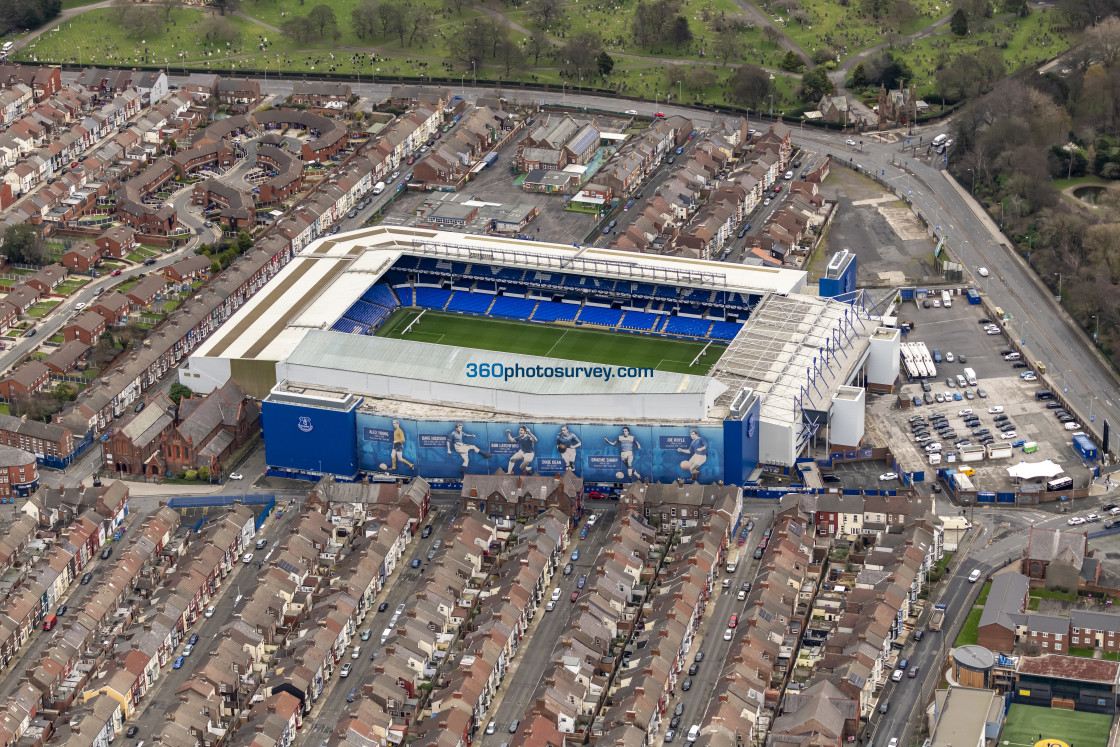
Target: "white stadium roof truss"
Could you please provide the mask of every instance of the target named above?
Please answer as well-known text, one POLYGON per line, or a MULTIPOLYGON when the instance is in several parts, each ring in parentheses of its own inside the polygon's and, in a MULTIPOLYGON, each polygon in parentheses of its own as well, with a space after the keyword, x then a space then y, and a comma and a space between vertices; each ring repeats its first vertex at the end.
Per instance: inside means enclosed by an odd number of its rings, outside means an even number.
POLYGON ((806 410, 827 410, 834 385, 845 377, 845 369, 851 364, 850 351, 857 347, 858 338, 872 331, 863 319, 870 319, 862 294, 852 305, 808 296, 791 296, 772 294, 758 304, 717 364, 711 375, 729 385, 732 395, 747 386, 763 395, 761 415, 768 420, 799 425, 799 447, 816 432, 820 424, 806 414, 806 410))
POLYGON ((533 266, 552 271, 569 272, 654 283, 687 284, 715 289, 729 286, 727 277, 721 273, 693 270, 669 268, 616 260, 591 259, 577 255, 565 256, 529 251, 521 247, 475 246, 445 242, 413 239, 411 249, 414 253, 461 261, 490 263, 507 266, 533 266))

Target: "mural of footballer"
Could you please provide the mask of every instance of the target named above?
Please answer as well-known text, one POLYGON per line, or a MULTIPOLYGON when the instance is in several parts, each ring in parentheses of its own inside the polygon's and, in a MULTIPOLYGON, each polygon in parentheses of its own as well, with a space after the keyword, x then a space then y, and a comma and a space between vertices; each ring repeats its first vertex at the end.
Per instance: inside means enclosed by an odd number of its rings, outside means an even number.
POLYGON ((564 463, 567 471, 575 472, 575 464, 577 457, 577 449, 582 446, 580 439, 575 434, 570 432, 568 426, 564 425, 556 437, 556 448, 564 463))
POLYGON ((458 423, 453 430, 447 437, 447 453, 450 454, 453 448, 457 454, 461 457, 463 463, 460 469, 460 474, 465 475, 469 466, 468 456, 472 451, 478 453, 482 459, 489 459, 490 455, 482 452, 478 445, 466 443, 464 438, 477 438, 475 434, 465 433, 463 423, 458 423))
POLYGON ((405 434, 400 425, 400 421, 396 419, 392 420, 393 432, 393 436, 391 456, 391 470, 396 470, 398 461, 402 462, 408 466, 411 470, 415 471, 415 465, 404 457, 404 448, 406 439, 405 434))
POLYGON ((677 451, 684 454, 689 454, 690 458, 680 463, 681 469, 689 471, 694 482, 699 480, 700 468, 707 460, 708 446, 707 442, 701 438, 697 429, 689 429, 690 442, 687 448, 678 448, 677 451))
MULTIPOLYGON (((609 445, 618 447, 622 463, 626 465, 627 470, 626 477, 635 480, 640 480, 641 478, 637 471, 633 469, 634 453, 634 448, 641 449, 641 445, 632 434, 628 427, 623 427, 621 432, 616 441, 612 441, 604 436, 604 441, 609 445)), ((624 476, 620 471, 615 476, 620 479, 624 476)))
POLYGON ((516 437, 514 437, 509 429, 506 430, 508 441, 518 444, 518 451, 510 457, 507 473, 514 474, 514 462, 521 460, 521 471, 523 475, 530 474, 533 470, 537 438, 527 426, 520 426, 516 437))

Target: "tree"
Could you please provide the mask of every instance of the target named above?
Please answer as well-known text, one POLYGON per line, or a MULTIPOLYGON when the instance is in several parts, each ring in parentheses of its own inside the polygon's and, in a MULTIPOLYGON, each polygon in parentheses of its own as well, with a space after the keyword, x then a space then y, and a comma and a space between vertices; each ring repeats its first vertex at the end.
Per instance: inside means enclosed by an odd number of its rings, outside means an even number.
POLYGON ((254 242, 250 234, 245 231, 239 231, 237 238, 237 246, 239 253, 244 253, 253 246, 254 242))
POLYGON ((461 27, 457 33, 450 41, 449 47, 451 54, 457 61, 462 62, 467 70, 475 69, 484 62, 488 51, 491 47, 491 40, 495 33, 494 23, 488 17, 476 17, 461 27))
POLYGON ((203 464, 198 470, 198 479, 204 481, 209 481, 211 475, 209 467, 203 464))
POLYGON ((639 1, 634 12, 631 29, 634 40, 640 45, 648 46, 664 39, 676 9, 671 0, 653 0, 649 2, 639 1))
POLYGON ((4 233, 0 251, 10 262, 18 263, 43 264, 48 258, 48 253, 40 231, 33 225, 29 223, 22 223, 7 227, 4 233))
POLYGON ((153 7, 141 7, 133 6, 121 19, 120 24, 126 35, 130 38, 141 38, 162 31, 165 22, 161 19, 159 10, 153 7))
POLYGON ((165 25, 170 22, 171 11, 180 4, 178 0, 156 0, 155 4, 163 16, 163 20, 165 25))
POLYGON ((171 385, 168 394, 169 399, 174 402, 175 405, 179 405, 182 398, 185 397, 190 397, 194 392, 186 385, 176 382, 171 385))
POLYGON ((669 36, 671 41, 678 47, 687 43, 693 39, 693 34, 686 16, 682 15, 678 15, 672 24, 669 36))
POLYGON ((692 70, 687 83, 689 89, 699 94, 706 88, 713 86, 717 83, 717 77, 715 73, 709 66, 701 65, 696 67, 692 70))
POLYGON ((818 101, 823 95, 833 93, 835 88, 828 76, 826 68, 817 66, 803 74, 801 84, 801 98, 805 101, 818 101))
POLYGON ((590 31, 584 31, 569 37, 568 43, 561 48, 560 57, 567 72, 581 80, 585 74, 596 68, 598 56, 602 49, 602 41, 597 33, 590 31))
POLYGON ((813 54, 812 57, 814 64, 821 65, 830 62, 835 62, 837 54, 833 48, 827 45, 819 47, 813 54))
POLYGON ((715 55, 727 64, 739 58, 740 52, 740 32, 727 28, 720 32, 714 41, 713 47, 715 55))
POLYGON ((760 109, 774 93, 774 86, 769 73, 757 65, 749 64, 740 66, 731 79, 729 87, 732 99, 736 102, 751 109, 760 109))
POLYGON ((597 64, 599 75, 604 78, 608 77, 612 72, 614 65, 614 60, 609 53, 604 50, 599 55, 597 59, 597 64))
POLYGON ((563 4, 562 0, 532 0, 529 7, 529 14, 531 19, 541 28, 547 28, 562 17, 563 11, 563 4))
POLYGON ((410 5, 407 0, 390 0, 381 4, 378 9, 379 18, 382 25, 383 33, 395 33, 403 46, 410 25, 409 21, 410 5))
POLYGON ((307 16, 307 21, 316 31, 319 39, 337 39, 340 35, 337 19, 332 8, 325 4, 321 4, 314 7, 307 16))
POLYGON ((377 0, 362 0, 352 12, 351 21, 359 40, 372 39, 376 36, 378 25, 377 0))
POLYGON ((229 19, 216 16, 211 16, 204 19, 198 26, 198 33, 204 40, 213 44, 220 44, 231 43, 237 40, 240 36, 239 32, 229 19))
POLYGON ((950 24, 951 31, 958 36, 966 36, 969 32, 968 18, 963 9, 958 8, 954 13, 951 19, 950 24))
POLYGON ((783 58, 780 64, 783 69, 792 72, 796 72, 804 68, 804 64, 799 56, 793 50, 789 50, 783 58))
POLYGON ((679 83, 683 83, 688 76, 688 69, 682 65, 674 64, 666 67, 666 77, 669 87, 675 86, 679 83))
POLYGON ((208 4, 218 10, 220 15, 224 16, 235 12, 239 6, 241 0, 209 0, 208 4))
POLYGON ((185 472, 185 479, 191 481, 198 480, 198 471, 194 469, 190 469, 185 472))
POLYGON ((75 387, 64 381, 58 383, 53 390, 53 395, 59 404, 63 404, 76 398, 77 394, 75 387))
POLYGON ((856 88, 864 88, 867 84, 867 77, 863 62, 859 62, 852 72, 852 86, 856 88))

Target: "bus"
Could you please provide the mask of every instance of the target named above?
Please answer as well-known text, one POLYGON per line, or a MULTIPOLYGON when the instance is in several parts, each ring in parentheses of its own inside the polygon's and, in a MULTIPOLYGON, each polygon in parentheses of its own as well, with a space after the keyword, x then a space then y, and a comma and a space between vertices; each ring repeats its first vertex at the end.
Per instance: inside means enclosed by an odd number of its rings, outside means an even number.
POLYGON ((1046 484, 1046 490, 1050 492, 1069 489, 1073 488, 1073 482, 1072 478, 1067 476, 1048 481, 1046 484))

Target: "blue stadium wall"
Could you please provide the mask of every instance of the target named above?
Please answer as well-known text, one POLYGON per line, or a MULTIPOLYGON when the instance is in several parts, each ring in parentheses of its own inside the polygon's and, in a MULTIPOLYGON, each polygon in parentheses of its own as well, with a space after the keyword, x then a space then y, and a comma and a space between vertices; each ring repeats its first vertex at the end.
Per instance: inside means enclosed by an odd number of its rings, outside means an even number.
POLYGON ((688 426, 662 426, 567 424, 569 436, 565 438, 558 423, 501 423, 463 422, 461 447, 456 447, 455 421, 425 421, 372 414, 265 401, 262 411, 262 426, 270 475, 310 478, 329 473, 344 479, 354 479, 362 473, 386 473, 407 477, 419 475, 429 479, 456 480, 465 474, 491 474, 500 469, 549 475, 566 471, 570 462, 574 472, 588 482, 614 483, 648 478, 656 482, 693 479, 694 470, 700 483, 742 484, 758 462, 758 404, 740 421, 727 421, 721 426, 697 426, 695 438, 688 426), (635 440, 631 460, 626 461, 618 439, 626 427, 635 440), (536 438, 532 452, 525 452, 516 440, 523 426, 536 438), (394 461, 394 419, 405 439, 394 461))
POLYGON ((821 297, 833 298, 854 292, 856 288, 856 277, 858 261, 858 257, 853 253, 844 270, 835 278, 821 277, 819 281, 819 293, 821 297))
POLYGON ((265 400, 262 405, 261 425, 265 443, 266 462, 272 475, 303 478, 329 474, 345 479, 355 479, 358 475, 358 463, 357 446, 353 437, 356 426, 357 403, 348 410, 316 407, 265 400))

